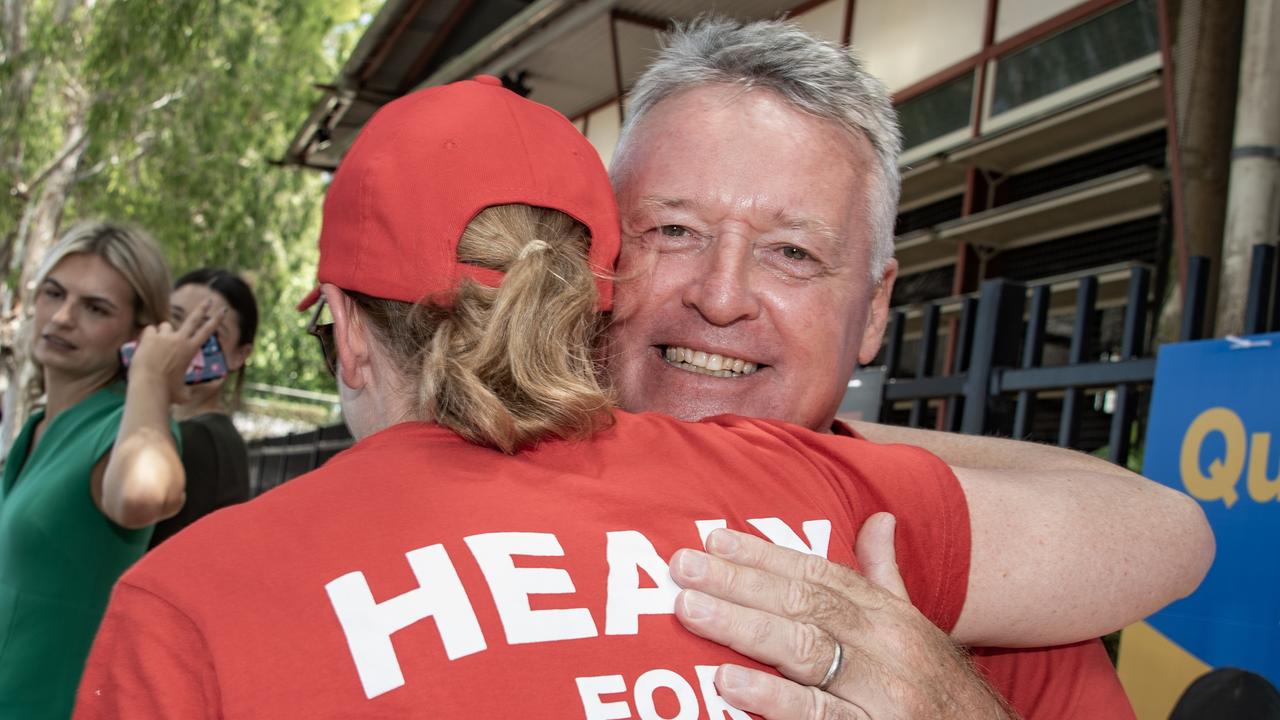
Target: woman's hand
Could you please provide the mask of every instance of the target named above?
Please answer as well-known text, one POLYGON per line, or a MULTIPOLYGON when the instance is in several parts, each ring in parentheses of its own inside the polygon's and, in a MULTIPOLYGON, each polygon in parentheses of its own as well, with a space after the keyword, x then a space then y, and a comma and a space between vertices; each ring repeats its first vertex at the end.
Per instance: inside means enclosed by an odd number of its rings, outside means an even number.
POLYGON ((178 513, 185 501, 185 473, 170 427, 170 407, 172 403, 186 401, 190 392, 184 381, 185 372, 195 354, 214 331, 222 313, 209 314, 212 302, 206 301, 176 329, 166 322, 144 329, 130 367, 125 405, 115 444, 110 454, 91 473, 91 493, 100 510, 116 524, 129 529, 142 528, 178 513))
POLYGON ((185 383, 185 373, 193 358, 213 333, 227 308, 223 308, 210 314, 213 300, 206 300, 176 328, 166 321, 143 329, 129 371, 129 383, 147 383, 167 390, 169 402, 181 404, 190 399, 190 389, 185 383))

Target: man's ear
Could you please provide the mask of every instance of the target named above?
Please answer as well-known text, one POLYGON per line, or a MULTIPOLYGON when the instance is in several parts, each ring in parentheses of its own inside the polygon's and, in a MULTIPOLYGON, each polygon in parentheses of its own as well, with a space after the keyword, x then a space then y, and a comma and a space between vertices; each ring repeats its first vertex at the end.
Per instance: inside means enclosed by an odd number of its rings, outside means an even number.
POLYGON ((882 343, 890 312, 890 303, 898 267, 896 259, 890 258, 887 263, 870 301, 868 311, 868 317, 859 351, 859 362, 865 366, 875 359, 882 343))
POLYGON ((334 322, 334 340, 338 364, 337 370, 344 384, 351 389, 362 389, 369 379, 370 361, 370 349, 367 325, 363 321, 352 299, 335 286, 327 283, 321 285, 321 291, 327 303, 334 322))

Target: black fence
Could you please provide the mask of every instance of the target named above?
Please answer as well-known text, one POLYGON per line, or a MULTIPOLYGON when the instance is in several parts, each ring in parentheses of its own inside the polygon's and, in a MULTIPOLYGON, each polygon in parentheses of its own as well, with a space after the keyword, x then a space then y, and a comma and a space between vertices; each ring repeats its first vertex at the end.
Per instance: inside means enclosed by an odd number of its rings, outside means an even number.
MULTIPOLYGON (((1119 307, 1098 309, 1099 277, 1085 276, 1075 281, 1074 314, 1069 328, 1051 328, 1050 309, 1055 283, 1029 285, 998 278, 984 282, 977 295, 950 302, 956 316, 946 331, 956 333, 948 363, 939 363, 944 307, 940 302, 922 306, 917 319, 900 310, 892 314, 878 382, 862 384, 850 393, 867 395, 859 405, 883 422, 977 434, 992 434, 1051 442, 1092 452, 1104 446, 1111 461, 1124 464, 1142 435, 1155 368, 1151 269, 1143 266, 1128 268, 1127 288, 1119 307), (908 326, 914 326, 914 371, 903 369, 908 326), (1063 362, 1045 364, 1046 348, 1055 348, 1063 362)), ((352 443, 346 427, 340 424, 308 432, 250 442, 251 489, 255 495, 312 469, 352 443)), ((1275 245, 1254 247, 1245 315, 1245 335, 1280 330, 1280 266, 1275 245)), ((1180 340, 1202 339, 1210 268, 1207 258, 1195 257, 1189 263, 1180 340)))

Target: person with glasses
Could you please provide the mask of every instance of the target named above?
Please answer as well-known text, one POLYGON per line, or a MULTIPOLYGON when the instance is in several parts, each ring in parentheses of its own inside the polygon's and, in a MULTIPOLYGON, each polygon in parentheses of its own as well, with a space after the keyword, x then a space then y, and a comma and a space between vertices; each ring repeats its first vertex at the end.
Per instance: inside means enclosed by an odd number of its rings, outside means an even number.
MULTIPOLYGON (((705 615, 711 597, 679 589, 677 580, 704 577, 727 556, 761 555, 769 544, 877 572, 890 591, 848 574, 843 590, 880 603, 915 603, 929 620, 963 643, 1061 642, 1096 621, 1090 573, 1052 574, 1056 555, 1084 547, 1066 523, 1051 524, 1023 556, 1042 571, 1031 578, 991 561, 1009 499, 983 473, 951 468, 922 450, 815 433, 785 423, 723 416, 695 423, 619 411, 600 379, 601 333, 613 304, 611 274, 619 249, 618 216, 608 178, 594 149, 566 118, 483 77, 416 92, 386 105, 370 120, 335 174, 325 200, 317 289, 302 302, 338 384, 345 419, 358 442, 317 470, 197 523, 142 560, 118 583, 79 691, 77 718, 144 717, 747 718, 722 695, 761 665, 685 631, 672 614, 705 615), (999 585, 1030 612, 1011 619, 1002 607, 965 607, 966 588, 971 584, 999 585)), ((820 634, 805 661, 784 671, 815 689, 857 679, 859 654, 820 634)), ((995 697, 957 692, 948 716, 997 717, 1004 713, 995 697)), ((935 662, 963 671, 963 659, 943 638, 935 662)), ((1080 473, 1072 486, 1079 492, 1107 479, 1080 473)), ((796 599, 778 595, 761 600, 780 610, 796 599)), ((753 576, 744 570, 734 587, 750 594, 753 576)), ((736 366, 715 371, 747 375, 754 369, 736 366)))

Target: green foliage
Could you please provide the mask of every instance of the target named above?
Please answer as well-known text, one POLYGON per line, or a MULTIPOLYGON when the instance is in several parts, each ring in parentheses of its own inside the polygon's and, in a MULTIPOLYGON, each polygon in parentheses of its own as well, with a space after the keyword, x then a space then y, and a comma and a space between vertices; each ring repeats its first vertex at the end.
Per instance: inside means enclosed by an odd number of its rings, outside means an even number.
MULTIPOLYGON (((65 218, 98 217, 129 220, 149 230, 163 246, 175 276, 201 265, 220 265, 244 274, 254 286, 263 313, 257 346, 249 371, 249 380, 310 389, 332 389, 313 341, 302 332, 306 319, 292 308, 313 283, 320 208, 327 179, 318 172, 272 165, 283 153, 318 95, 311 85, 331 79, 366 21, 372 0, 101 0, 81 6, 66 23, 53 21, 54 2, 30 1, 27 54, 0 62, 0 86, 26 63, 41 63, 42 73, 25 117, 10 109, 0 110, 0 128, 16 130, 23 146, 20 167, 0 178, 9 187, 47 163, 61 145, 66 92, 73 84, 84 88, 90 97, 89 148, 81 163, 82 178, 68 199, 65 218)), ((19 219, 15 201, 10 197, 0 215, 0 234, 12 232, 19 219)))

